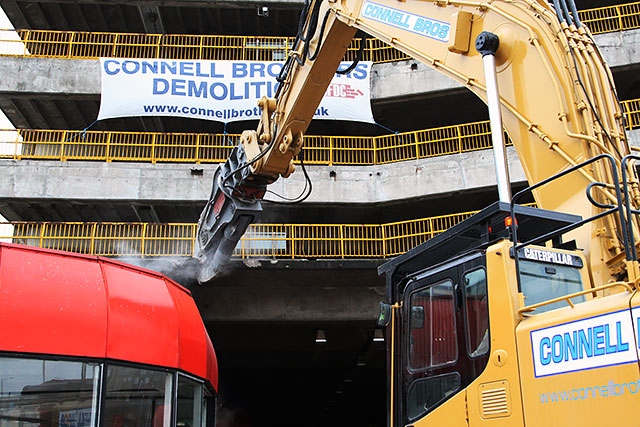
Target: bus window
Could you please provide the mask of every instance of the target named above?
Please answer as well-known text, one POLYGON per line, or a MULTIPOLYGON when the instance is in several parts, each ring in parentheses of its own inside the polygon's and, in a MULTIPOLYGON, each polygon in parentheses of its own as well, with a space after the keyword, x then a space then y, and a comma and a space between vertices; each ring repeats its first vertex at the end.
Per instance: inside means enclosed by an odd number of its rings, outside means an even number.
POLYGON ((170 372, 163 371, 113 365, 108 365, 106 379, 106 392, 104 403, 103 425, 115 427, 170 427, 170 416, 173 376, 170 372))
POLYGON ((0 357, 0 427, 6 427, 18 425, 35 427, 48 425, 63 427, 88 427, 96 425, 97 407, 96 397, 98 389, 100 365, 94 363, 70 361, 60 361, 7 357, 0 357))
POLYGON ((178 378, 177 407, 177 427, 203 427, 213 425, 213 421, 215 414, 215 401, 212 394, 205 388, 203 383, 180 374, 178 378))

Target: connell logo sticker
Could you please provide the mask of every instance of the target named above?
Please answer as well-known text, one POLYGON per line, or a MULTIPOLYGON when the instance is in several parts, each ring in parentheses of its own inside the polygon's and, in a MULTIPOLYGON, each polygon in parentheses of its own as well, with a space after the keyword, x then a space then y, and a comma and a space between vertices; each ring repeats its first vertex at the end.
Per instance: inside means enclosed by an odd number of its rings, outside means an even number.
POLYGON ((363 4, 362 13, 363 17, 401 29, 425 36, 443 42, 448 42, 450 34, 450 24, 445 22, 418 15, 372 2, 367 1, 363 4))
POLYGON ((533 354, 535 376, 539 377, 637 362, 636 342, 640 342, 640 337, 633 336, 640 326, 640 308, 634 308, 632 312, 633 316, 629 316, 629 310, 618 311, 534 331, 530 332, 533 354))

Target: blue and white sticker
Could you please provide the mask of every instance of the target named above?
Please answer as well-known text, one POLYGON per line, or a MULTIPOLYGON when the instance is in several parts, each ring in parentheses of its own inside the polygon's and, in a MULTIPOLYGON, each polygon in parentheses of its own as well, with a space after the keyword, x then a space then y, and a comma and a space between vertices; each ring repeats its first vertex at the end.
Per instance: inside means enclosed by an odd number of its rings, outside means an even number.
POLYGON ((450 24, 445 22, 393 8, 369 1, 365 1, 363 5, 362 14, 363 17, 401 29, 425 36, 443 42, 448 42, 450 35, 450 24))
POLYGON ((638 359, 636 345, 640 340, 640 307, 635 307, 632 312, 632 317, 628 310, 618 311, 542 329, 532 331, 530 335, 532 344, 535 376, 540 377, 630 363, 636 363, 638 359))

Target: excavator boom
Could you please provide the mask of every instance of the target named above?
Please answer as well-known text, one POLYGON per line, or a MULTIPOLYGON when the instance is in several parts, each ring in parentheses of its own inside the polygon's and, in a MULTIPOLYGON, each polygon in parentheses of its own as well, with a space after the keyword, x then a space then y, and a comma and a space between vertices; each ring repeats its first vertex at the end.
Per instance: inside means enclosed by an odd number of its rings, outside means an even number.
MULTIPOLYGON (((515 146, 529 183, 534 184, 600 154, 611 155, 618 162, 629 153, 619 105, 610 72, 572 4, 527 0, 492 1, 440 0, 429 2, 418 0, 316 0, 305 3, 296 43, 283 69, 275 99, 261 99, 263 113, 256 130, 243 133, 237 150, 216 175, 213 192, 199 222, 197 255, 204 267, 200 282, 208 282, 219 273, 246 227, 258 218, 261 200, 268 185, 280 177, 288 177, 295 169, 292 160, 302 149, 305 132, 322 97, 357 31, 383 41, 464 85, 488 103, 487 79, 476 43, 481 34, 496 36, 495 64, 499 110, 504 126, 515 146)), ((606 169, 595 166, 572 177, 536 189, 534 196, 539 207, 591 218, 601 207, 583 201, 586 186, 597 184, 595 199, 602 204, 612 203, 615 197, 612 187, 618 185, 606 169)), ((578 247, 584 248, 592 262, 595 276, 603 282, 624 270, 619 255, 625 251, 618 236, 620 227, 613 219, 602 219, 589 231, 575 235, 578 247)))

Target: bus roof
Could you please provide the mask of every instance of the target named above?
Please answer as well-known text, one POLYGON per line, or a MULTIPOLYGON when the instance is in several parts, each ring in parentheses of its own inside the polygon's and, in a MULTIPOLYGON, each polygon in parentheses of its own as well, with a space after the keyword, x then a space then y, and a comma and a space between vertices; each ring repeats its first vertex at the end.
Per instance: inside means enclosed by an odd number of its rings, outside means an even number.
POLYGON ((216 389, 218 385, 217 358, 199 312, 188 290, 159 273, 106 258, 69 253, 4 243, 0 244, 0 351, 72 356, 116 360, 178 369, 206 380, 216 389))

